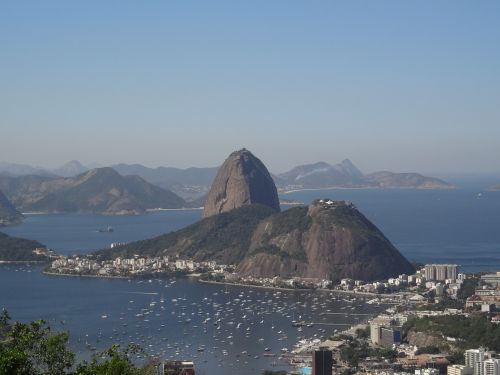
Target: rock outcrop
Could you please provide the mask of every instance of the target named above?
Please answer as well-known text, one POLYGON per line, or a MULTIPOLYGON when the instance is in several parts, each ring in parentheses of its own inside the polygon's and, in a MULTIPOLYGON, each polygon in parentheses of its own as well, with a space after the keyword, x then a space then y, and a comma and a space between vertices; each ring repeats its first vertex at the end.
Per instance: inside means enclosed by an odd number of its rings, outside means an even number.
POLYGON ((261 204, 270 207, 276 211, 280 211, 279 200, 276 187, 270 174, 264 164, 248 150, 244 149, 231 153, 220 168, 208 194, 205 204, 203 216, 207 217, 229 211, 239 207, 254 204, 261 204))
POLYGON ((403 273, 410 274, 414 272, 413 266, 405 259, 376 226, 372 223, 351 204, 343 201, 319 200, 308 207, 299 207, 290 209, 278 215, 274 215, 262 221, 253 233, 251 244, 246 257, 238 266, 238 274, 245 276, 268 277, 280 276, 329 279, 336 280, 343 278, 359 279, 364 281, 383 279, 403 273))

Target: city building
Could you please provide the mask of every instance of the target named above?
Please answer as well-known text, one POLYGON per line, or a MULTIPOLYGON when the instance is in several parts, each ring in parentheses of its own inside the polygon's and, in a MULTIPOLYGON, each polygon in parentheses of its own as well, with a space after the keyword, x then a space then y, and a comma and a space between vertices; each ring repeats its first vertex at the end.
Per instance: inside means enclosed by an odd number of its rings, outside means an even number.
POLYGON ((481 276, 481 280, 487 284, 492 285, 490 286, 496 287, 500 285, 500 271, 492 274, 486 274, 481 276))
POLYGON ((439 369, 435 368, 426 368, 422 369, 416 369, 414 372, 415 375, 438 375, 440 374, 439 369))
POLYGON ((333 355, 332 351, 325 348, 321 347, 313 353, 312 375, 332 375, 333 359, 333 355))
POLYGON ((389 327, 380 327, 380 338, 379 345, 380 345, 386 348, 392 348, 393 345, 401 342, 401 327, 395 326, 391 326, 389 327))
POLYGON ((490 358, 492 359, 487 359, 484 361, 483 370, 483 374, 486 375, 500 375, 500 359, 496 359, 490 358))
POLYGON ((472 375, 473 371, 472 368, 469 367, 464 365, 451 365, 447 367, 447 375, 472 375))
POLYGON ((195 375, 194 363, 191 361, 165 361, 160 365, 160 369, 159 373, 162 375, 195 375))
POLYGON ((466 350, 465 355, 464 353, 465 359, 465 366, 470 367, 473 371, 473 375, 484 375, 483 372, 484 368, 483 364, 485 359, 485 353, 484 349, 480 348, 481 349, 472 349, 466 350))
POLYGON ((386 347, 391 347, 396 342, 401 342, 401 334, 400 327, 397 327, 394 320, 388 316, 379 316, 370 321, 370 339, 373 344, 380 345, 386 347))
POLYGON ((448 279, 453 280, 457 279, 457 274, 458 266, 455 264, 427 264, 424 268, 424 276, 426 280, 444 281, 448 279))

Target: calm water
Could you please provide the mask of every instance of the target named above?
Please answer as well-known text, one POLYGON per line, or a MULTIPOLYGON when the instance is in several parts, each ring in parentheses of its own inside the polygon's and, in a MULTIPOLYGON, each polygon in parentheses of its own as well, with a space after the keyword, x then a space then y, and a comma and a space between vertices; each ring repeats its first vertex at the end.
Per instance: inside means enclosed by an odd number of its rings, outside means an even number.
MULTIPOLYGON (((207 374, 233 374, 236 367, 241 375, 259 374, 261 369, 278 368, 284 364, 276 359, 263 357, 265 347, 276 353, 283 347, 290 349, 299 336, 324 336, 366 317, 351 313, 372 313, 378 308, 358 300, 351 304, 324 294, 306 293, 281 293, 260 289, 230 287, 226 289, 218 285, 201 284, 187 279, 141 282, 137 281, 55 277, 45 276, 35 267, 1 265, 0 270, 0 308, 7 307, 15 319, 24 321, 43 318, 72 333, 72 346, 84 357, 89 355, 91 348, 104 349, 114 342, 135 342, 146 348, 147 352, 166 358, 193 358, 199 368, 207 374), (290 325, 293 319, 316 323, 311 327, 304 327, 302 333, 290 325), (206 350, 198 352, 201 345, 206 350), (221 319, 217 326, 212 323, 221 319)), ((295 192, 284 196, 288 199, 296 199, 307 203, 317 198, 350 200, 383 231, 408 259, 424 262, 457 262, 467 271, 500 269, 500 193, 469 189, 445 191, 407 190, 337 189, 295 192)), ((181 228, 200 219, 201 210, 155 212, 140 216, 120 217, 107 217, 92 215, 29 215, 22 225, 1 229, 8 234, 38 240, 64 254, 90 251, 109 246, 111 242, 126 242, 150 237, 181 228), (110 225, 115 229, 113 233, 99 233, 98 229, 110 225)))
POLYGON ((269 347, 269 353, 279 354, 282 348, 291 349, 301 336, 323 338, 354 323, 366 320, 367 316, 358 314, 372 314, 381 310, 381 306, 372 305, 359 298, 348 303, 343 296, 335 296, 322 292, 280 292, 258 288, 244 288, 200 283, 186 278, 166 280, 137 281, 49 276, 43 275, 38 267, 0 265, 0 308, 7 308, 13 317, 18 320, 45 319, 58 329, 68 329, 71 333, 71 346, 79 355, 80 359, 88 358, 93 349, 102 350, 114 343, 126 344, 131 342, 141 345, 147 353, 165 359, 193 359, 200 374, 234 374, 251 375, 260 374, 263 369, 287 369, 287 363, 275 357, 264 357, 265 349, 269 347), (314 323, 312 327, 302 327, 302 332, 291 324, 293 320, 314 323))
POLYGON ((43 214, 27 215, 22 225, 1 228, 1 231, 13 236, 37 240, 49 247, 55 249, 61 254, 67 255, 77 253, 86 253, 107 247, 114 242, 128 242, 153 237, 165 233, 177 230, 197 221, 201 218, 202 210, 175 210, 171 211, 158 211, 136 216, 105 216, 90 214, 43 214), (105 228, 109 226, 113 227, 113 232, 99 232, 100 228, 105 228))

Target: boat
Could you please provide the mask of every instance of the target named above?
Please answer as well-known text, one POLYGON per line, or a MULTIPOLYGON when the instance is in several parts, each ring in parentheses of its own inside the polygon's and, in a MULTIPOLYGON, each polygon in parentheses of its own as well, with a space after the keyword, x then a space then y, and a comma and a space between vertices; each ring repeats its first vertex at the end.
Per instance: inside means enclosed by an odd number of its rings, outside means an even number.
POLYGON ((114 231, 114 229, 110 226, 109 226, 102 228, 98 229, 98 232, 103 233, 110 233, 114 231))

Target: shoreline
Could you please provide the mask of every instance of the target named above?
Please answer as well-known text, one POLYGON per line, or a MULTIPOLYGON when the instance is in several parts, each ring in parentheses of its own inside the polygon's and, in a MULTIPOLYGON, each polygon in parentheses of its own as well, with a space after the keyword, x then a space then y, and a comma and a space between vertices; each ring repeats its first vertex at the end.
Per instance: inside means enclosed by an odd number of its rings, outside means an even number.
POLYGON ((55 276, 74 277, 82 277, 93 278, 114 279, 132 279, 135 277, 119 276, 110 276, 100 275, 80 274, 69 274, 50 272, 46 271, 42 271, 43 274, 51 276, 55 276))
MULTIPOLYGON (((49 215, 72 214, 91 214, 99 216, 138 216, 146 214, 151 212, 170 211, 181 211, 202 210, 204 207, 183 207, 181 208, 159 208, 145 209, 145 213, 127 214, 114 214, 94 212, 87 211, 65 212, 40 211, 24 212, 20 214, 28 216, 41 215, 49 215)), ((21 224, 22 222, 18 223, 21 224)))
POLYGON ((198 210, 202 210, 205 208, 203 207, 187 207, 185 208, 163 208, 145 209, 146 213, 152 212, 171 211, 185 211, 198 210))
POLYGON ((279 190, 278 193, 283 195, 291 193, 307 191, 335 190, 395 190, 399 189, 404 190, 453 190, 458 188, 456 186, 444 187, 380 187, 372 186, 374 187, 367 186, 365 187, 334 187, 312 188, 302 188, 287 190, 279 190))

